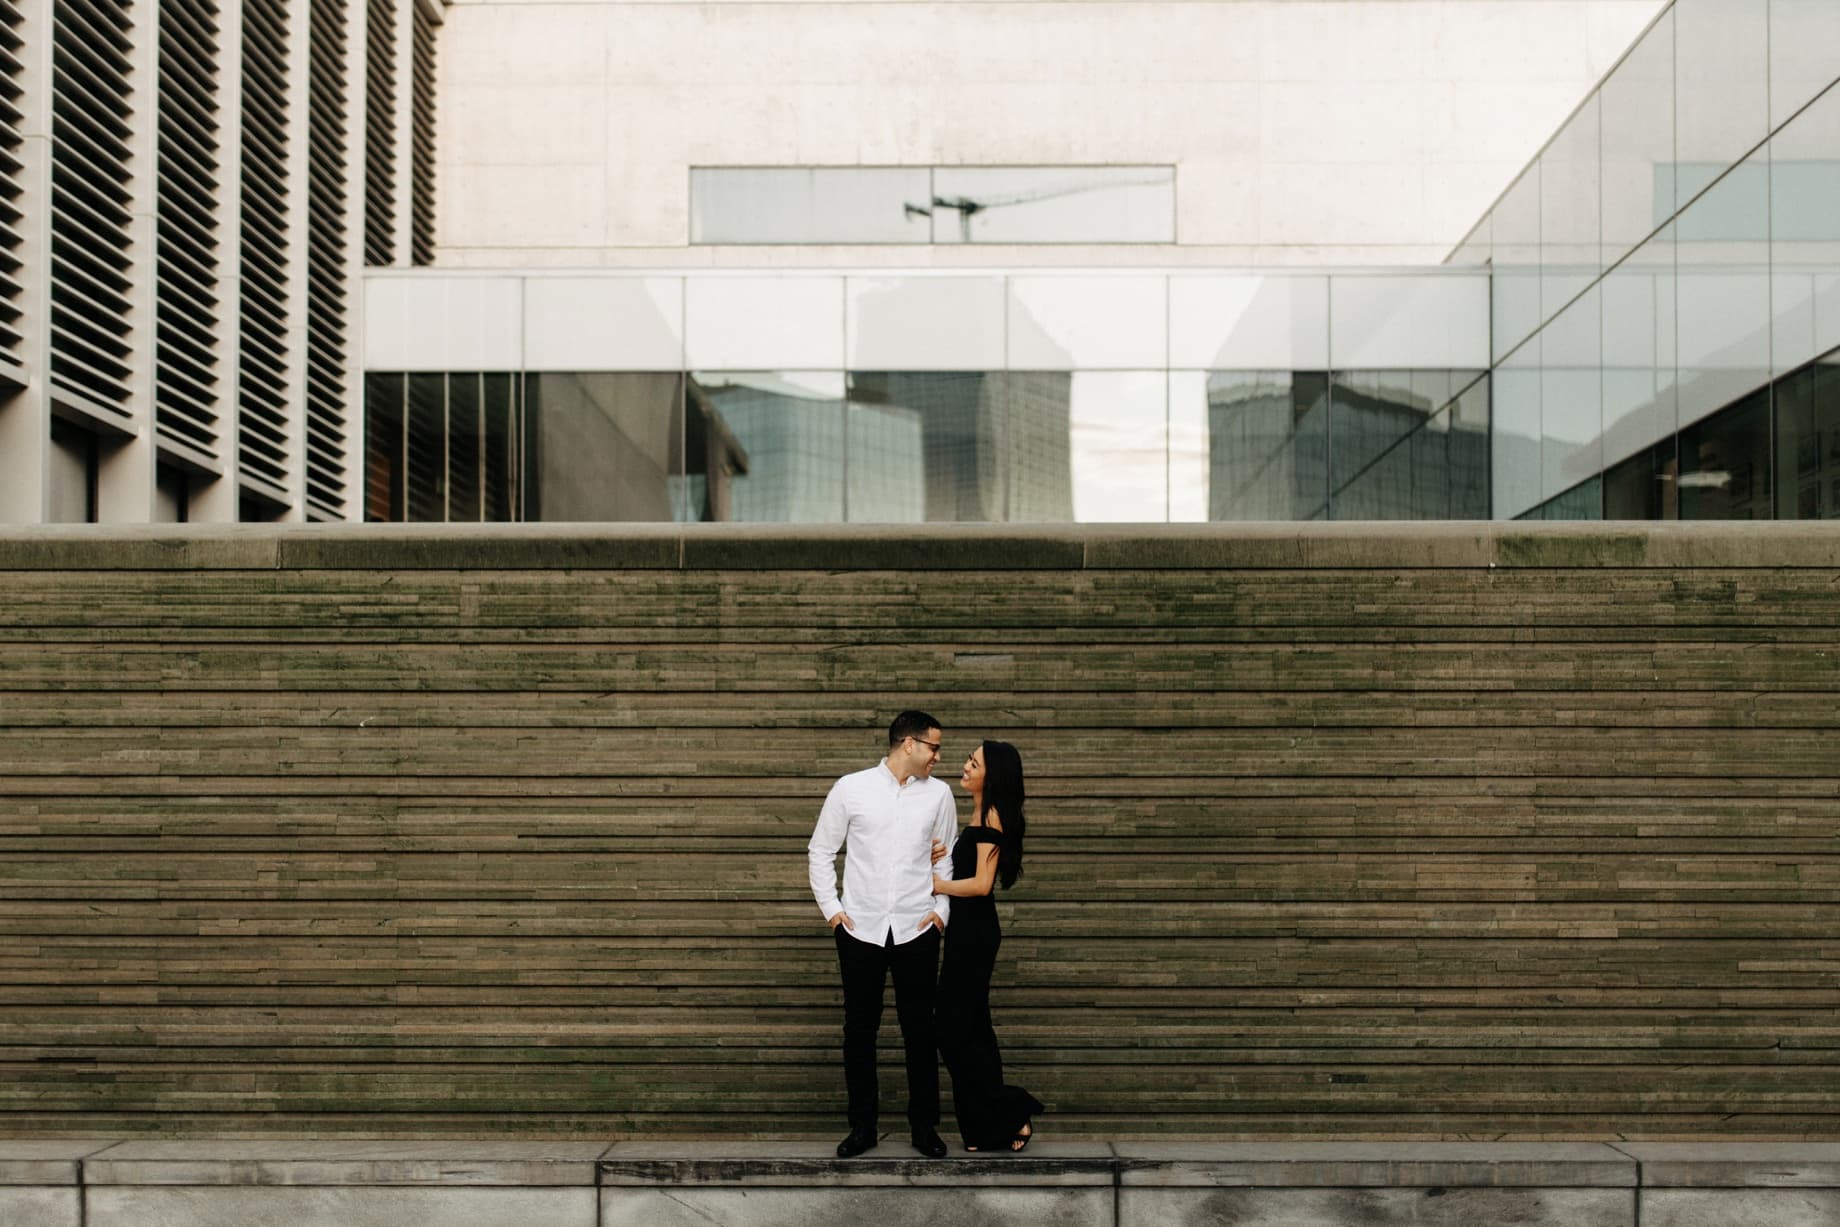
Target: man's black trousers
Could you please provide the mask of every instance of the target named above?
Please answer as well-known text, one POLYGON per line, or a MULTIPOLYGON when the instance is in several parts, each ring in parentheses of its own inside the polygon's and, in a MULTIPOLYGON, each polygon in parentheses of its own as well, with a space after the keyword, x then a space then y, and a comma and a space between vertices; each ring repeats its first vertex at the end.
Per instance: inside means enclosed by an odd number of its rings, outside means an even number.
POLYGON ((885 945, 872 945, 848 934, 841 923, 834 930, 843 985, 845 1012, 843 1052, 849 1103, 848 1120, 851 1130, 874 1132, 878 1126, 878 1088, 876 1068, 876 1040, 883 1011, 885 986, 892 973, 897 1013, 904 1043, 908 1088, 908 1119, 911 1130, 932 1129, 939 1121, 939 1082, 933 1009, 942 937, 936 928, 897 946, 890 935, 885 945))

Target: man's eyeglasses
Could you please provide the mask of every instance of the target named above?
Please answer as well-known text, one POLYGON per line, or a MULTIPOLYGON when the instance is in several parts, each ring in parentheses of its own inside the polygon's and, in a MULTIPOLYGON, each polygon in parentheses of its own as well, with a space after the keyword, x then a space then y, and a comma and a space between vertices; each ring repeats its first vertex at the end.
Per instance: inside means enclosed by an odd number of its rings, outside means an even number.
POLYGON ((928 752, 932 757, 938 757, 941 750, 941 742, 928 742, 916 737, 910 737, 909 740, 913 741, 917 746, 922 748, 928 752))

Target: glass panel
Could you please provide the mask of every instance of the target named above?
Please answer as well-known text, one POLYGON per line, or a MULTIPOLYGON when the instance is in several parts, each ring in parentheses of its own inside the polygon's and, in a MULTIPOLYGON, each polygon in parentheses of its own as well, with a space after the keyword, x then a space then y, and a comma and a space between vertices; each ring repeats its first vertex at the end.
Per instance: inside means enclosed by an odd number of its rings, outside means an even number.
POLYGON ((1170 364, 1177 368, 1270 370, 1322 368, 1328 366, 1328 278, 1320 276, 1177 276, 1169 278, 1170 364))
POLYGON ((1840 519, 1840 355, 1829 355, 1826 359, 1787 376, 1775 386, 1777 517, 1784 519, 1840 519))
POLYGON ((819 276, 698 276, 686 280, 686 353, 692 369, 746 372, 779 369, 842 371, 844 364, 844 299, 842 278, 819 276))
POLYGON ((1002 377, 1008 449, 1008 517, 1011 521, 1065 523, 1075 515, 1072 463, 1072 412, 1074 375, 1064 372, 1011 372, 1002 377))
POLYGON ((1002 439, 1003 375, 983 372, 852 372, 848 377, 848 518, 853 521, 890 522, 943 521, 996 522, 1006 518, 1002 439))
POLYGON ((1680 475, 1678 479, 1680 519, 1769 519, 1772 512, 1769 430, 1770 426, 1770 394, 1768 388, 1759 390, 1724 411, 1682 430, 1679 439, 1680 475))
POLYGON ((1667 221, 1674 211, 1674 17, 1671 10, 1661 16, 1604 83, 1601 90, 1602 198, 1601 229, 1605 263, 1613 263, 1667 221))
POLYGON ((845 439, 844 378, 841 372, 699 373, 691 374, 686 412, 686 515, 691 519, 806 523, 843 521, 845 513, 845 439))
POLYGON ((1678 518, 1677 439, 1671 434, 1657 445, 1645 448, 1607 471, 1603 481, 1604 518, 1610 520, 1672 520, 1678 518))
POLYGON ((930 237, 929 174, 926 168, 696 168, 691 170, 691 243, 700 244, 926 243, 930 237))
POLYGON ((1392 369, 1477 367, 1487 363, 1488 277, 1454 274, 1390 276, 1348 275, 1330 278, 1331 366, 1343 369, 1392 369))
MULTIPOLYGON (((1328 496, 1328 375, 1323 372, 1274 370, 1183 373, 1171 380, 1171 420, 1182 427, 1182 466, 1174 469, 1178 483, 1196 467, 1192 452, 1197 430, 1206 432, 1205 518, 1216 521, 1309 519, 1326 515, 1328 496)), ((1193 494, 1181 487, 1172 497, 1180 501, 1184 519, 1193 514, 1193 494)))
POLYGON ((1600 228, 1601 184, 1599 161, 1599 102, 1593 96, 1568 121, 1541 156, 1541 181, 1542 319, 1551 319, 1601 272, 1600 228))
POLYGON ((1173 522, 1206 522, 1209 517, 1210 476, 1209 468, 1208 375, 1205 371, 1172 371, 1169 376, 1168 410, 1169 418, 1169 519, 1173 522))
POLYGON ((369 372, 364 375, 364 394, 366 458, 365 520, 375 522, 399 521, 403 518, 404 442, 403 430, 406 378, 403 374, 369 372))
POLYGON ((489 373, 481 376, 482 408, 484 422, 483 497, 485 519, 494 523, 523 519, 519 492, 522 486, 515 442, 517 438, 515 394, 519 378, 507 373, 489 373))
POLYGON ((1770 94, 1771 126, 1775 129, 1840 76, 1833 49, 1840 46, 1840 5, 1831 0, 1769 0, 1770 94))
POLYGON ((1675 321, 1674 231, 1670 225, 1634 252, 1599 283, 1602 296, 1602 378, 1604 462, 1611 466, 1672 436, 1677 428, 1674 357, 1675 321))
POLYGON ((1679 209, 1768 135, 1768 5, 1752 0, 1677 0, 1674 8, 1676 45, 1676 148, 1675 203, 1679 209))
POLYGON ((502 276, 483 276, 476 273, 437 276, 429 269, 414 279, 428 278, 430 283, 441 290, 441 315, 419 315, 412 310, 407 319, 412 332, 430 332, 442 340, 443 359, 432 370, 478 369, 517 370, 523 362, 523 278, 502 276))
POLYGON ((1071 375, 1068 439, 1068 472, 1071 479, 1072 518, 1078 522, 1164 522, 1168 516, 1167 381, 1163 371, 1115 372, 1081 371, 1071 375))
POLYGON ((1791 370, 1840 344, 1840 88, 1823 95, 1774 136, 1770 142, 1772 369, 1778 373, 1791 370))
POLYGON ((1412 454, 1413 478, 1412 518, 1470 520, 1489 519, 1490 439, 1490 380, 1479 372, 1457 372, 1453 382, 1464 387, 1453 402, 1408 439, 1412 454))
POLYGON ((1175 241, 1175 180, 1173 166, 1074 168, 1015 168, 939 167, 932 172, 932 240, 937 243, 1171 243, 1175 241))
POLYGON ((1542 498, 1549 499, 1598 474, 1602 470, 1601 349, 1600 294, 1595 286, 1552 321, 1542 332, 1541 424, 1542 498))
POLYGON ((682 378, 676 373, 545 373, 527 374, 525 382, 529 448, 525 507, 530 520, 599 522, 670 521, 674 516, 676 461, 682 450, 674 434, 682 418, 677 408, 682 378))
POLYGON ((1413 518, 1415 505, 1411 440, 1452 398, 1454 375, 1447 371, 1351 371, 1335 373, 1331 386, 1331 515, 1337 520, 1388 520, 1413 518))
POLYGON ((1540 322, 1540 168, 1537 162, 1528 168, 1496 205, 1492 222, 1492 357, 1498 360, 1537 328, 1540 322))
POLYGON ((1770 369, 1769 193, 1767 164, 1761 156, 1733 168, 1681 215, 1676 225, 1678 377, 1679 420, 1683 426, 1723 407, 1768 380, 1770 369))
POLYGON ((846 284, 849 365, 862 369, 934 370, 953 371, 1001 369, 1004 363, 1005 286, 1001 276, 912 275, 849 278, 846 284))
POLYGON ((1492 494, 1495 518, 1513 519, 1542 502, 1541 485, 1542 467, 1540 337, 1536 336, 1504 360, 1494 373, 1492 413, 1494 428, 1492 459, 1492 494))
POLYGON ((405 498, 404 519, 413 522, 440 522, 446 520, 446 375, 438 373, 416 373, 408 377, 405 498))
POLYGON ((1061 370, 1079 368, 1163 368, 1167 361, 1167 279, 1159 276, 1074 276, 1032 275, 1009 278, 1008 367, 1017 370, 1061 370))
POLYGON ((684 282, 682 278, 626 277, 533 276, 524 279, 523 369, 541 371, 654 371, 677 368, 683 362, 683 308, 684 282))
POLYGON ((449 495, 448 518, 450 522, 478 522, 482 519, 483 449, 483 418, 479 374, 449 374, 448 379, 449 410, 448 423, 449 472, 449 495))
POLYGON ((1593 478, 1548 500, 1539 510, 1539 515, 1525 517, 1554 521, 1593 521, 1602 519, 1602 478, 1593 478))

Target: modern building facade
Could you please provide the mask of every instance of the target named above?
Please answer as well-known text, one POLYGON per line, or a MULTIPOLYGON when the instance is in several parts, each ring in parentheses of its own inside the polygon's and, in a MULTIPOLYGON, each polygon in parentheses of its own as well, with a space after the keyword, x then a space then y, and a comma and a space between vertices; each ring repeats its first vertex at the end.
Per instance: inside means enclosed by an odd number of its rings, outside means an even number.
POLYGON ((1840 6, 1818 0, 1678 0, 1661 14, 1461 243, 1451 262, 1491 268, 1494 515, 1574 519, 1735 518, 1833 518, 1840 515, 1840 412, 1835 370, 1840 344, 1840 89, 1840 6))
POLYGON ((64 98, 90 80, 75 60, 28 72, 31 50, 91 19, 80 2, 15 6, 21 147, 69 190, 20 207, 18 355, 0 422, 11 520, 245 519, 1006 522, 1831 514, 1837 498, 1824 456, 1835 277, 1837 17, 1819 0, 1356 0, 1352 3, 687 3, 246 3, 236 11, 136 0, 122 26, 120 216, 134 219, 112 266, 59 272, 98 216, 68 185, 104 181, 64 98), (191 162, 180 138, 192 129, 227 136, 191 162))
POLYGON ((347 520, 362 516, 361 275, 367 265, 426 263, 433 259, 435 58, 444 0, 12 0, 0 5, 0 517, 0 521, 347 520))

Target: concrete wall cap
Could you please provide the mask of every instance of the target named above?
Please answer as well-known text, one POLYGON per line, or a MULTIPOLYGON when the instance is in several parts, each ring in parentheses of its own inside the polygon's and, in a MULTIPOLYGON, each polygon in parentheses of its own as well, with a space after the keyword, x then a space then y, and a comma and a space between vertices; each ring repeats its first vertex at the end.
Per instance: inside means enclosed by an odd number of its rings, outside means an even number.
POLYGON ((987 570, 1507 568, 1840 567, 1840 527, 1830 522, 1638 523, 1347 522, 1136 525, 997 525, 471 524, 143 526, 65 525, 0 529, 0 570, 450 569, 454 570, 595 569, 987 570))

